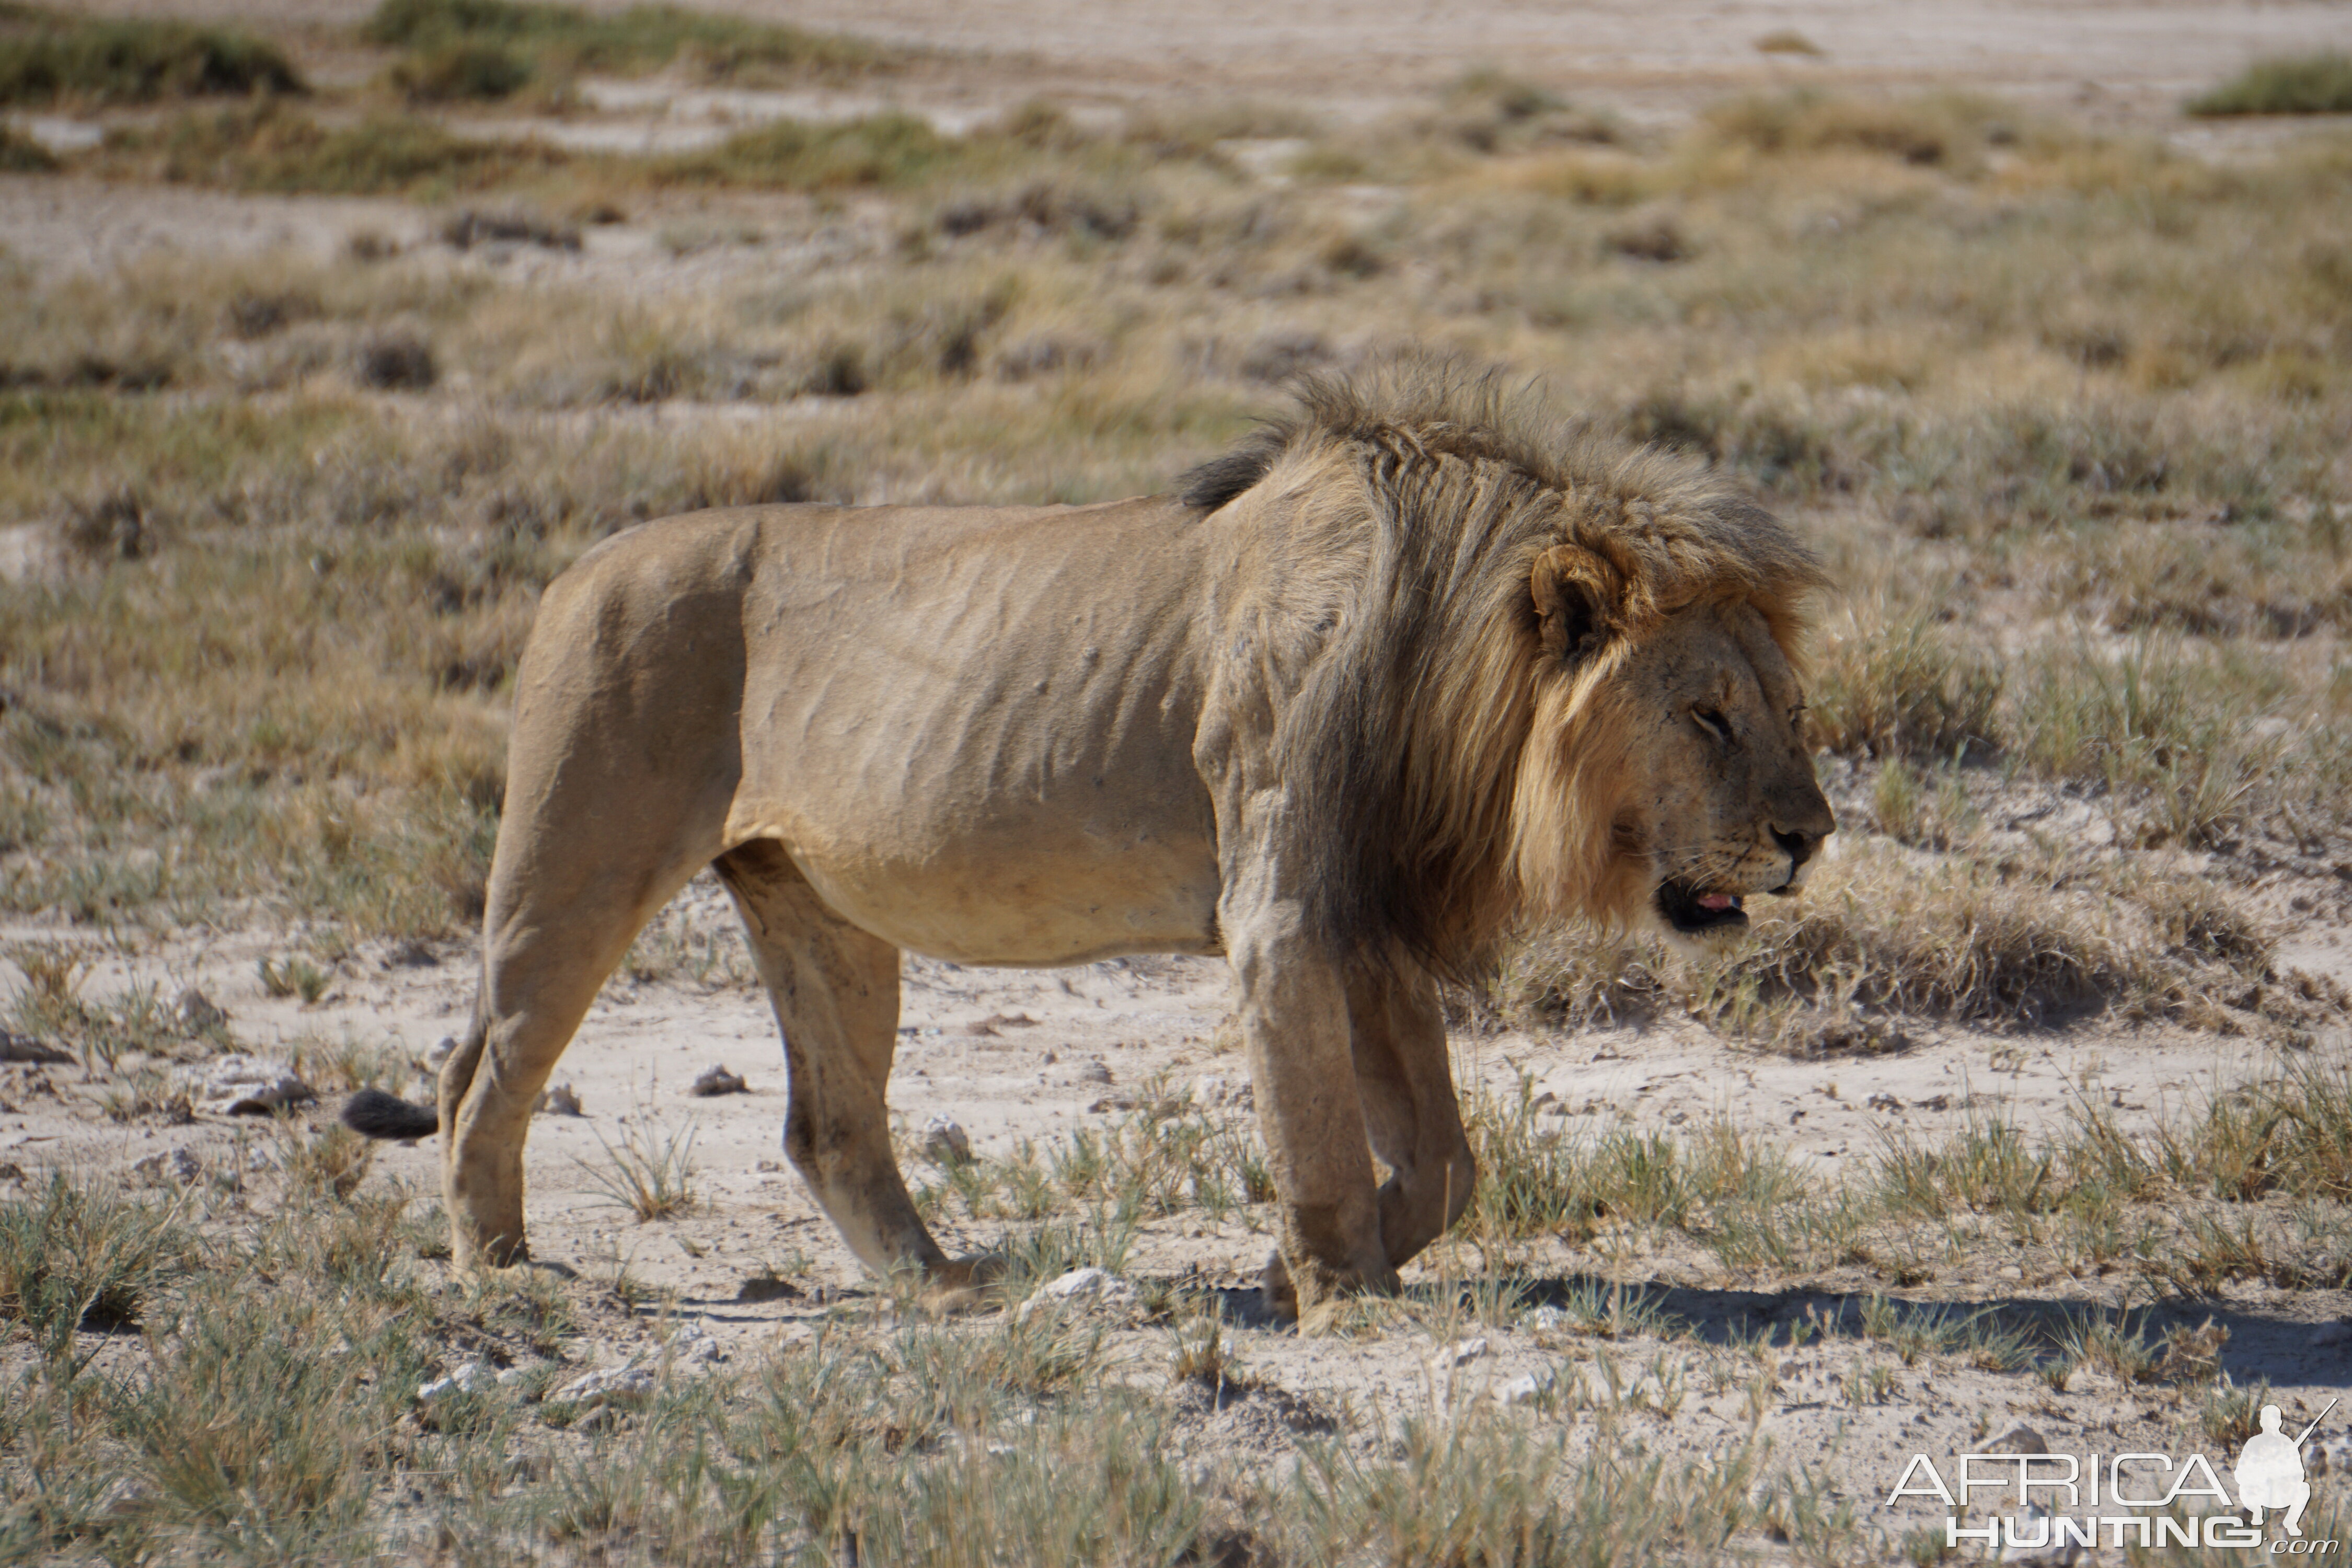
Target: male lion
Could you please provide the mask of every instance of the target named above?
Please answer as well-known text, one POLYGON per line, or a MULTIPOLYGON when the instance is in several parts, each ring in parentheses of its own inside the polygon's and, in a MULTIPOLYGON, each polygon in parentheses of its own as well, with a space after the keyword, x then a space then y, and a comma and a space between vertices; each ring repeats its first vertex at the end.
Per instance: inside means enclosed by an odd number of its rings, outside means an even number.
POLYGON ((526 1259, 521 1150, 533 1103, 593 998, 644 923, 706 865, 732 893, 782 1033, 791 1081, 784 1147, 855 1254, 877 1273, 918 1268, 940 1305, 969 1299, 986 1259, 950 1260, 916 1214, 893 1158, 884 1099, 898 1029, 901 949, 971 964, 1059 966, 1146 951, 1227 956, 1281 1215, 1269 1295, 1306 1307, 1349 1289, 1381 1289, 1467 1206, 1475 1173, 1454 1099, 1434 976, 1472 972, 1514 921, 1582 914, 1715 944, 1744 928, 1743 894, 1790 891, 1833 824, 1801 739, 1795 650, 1820 566, 1783 524, 1673 458, 1547 430, 1486 381, 1424 365, 1306 387, 1299 412, 1188 477, 1181 494, 1076 508, 761 507, 686 515, 631 530, 594 547, 547 590, 518 674, 508 790, 489 880, 477 1020, 440 1073, 438 1113, 373 1093, 352 1100, 345 1120, 375 1137, 446 1132, 442 1169, 459 1266, 526 1259))

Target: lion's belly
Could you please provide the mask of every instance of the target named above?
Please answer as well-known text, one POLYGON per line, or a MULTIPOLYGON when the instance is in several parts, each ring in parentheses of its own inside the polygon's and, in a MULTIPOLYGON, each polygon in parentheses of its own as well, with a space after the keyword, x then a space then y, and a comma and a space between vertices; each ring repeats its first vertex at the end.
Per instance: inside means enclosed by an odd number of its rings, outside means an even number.
POLYGON ((1142 952, 1214 953, 1218 881, 1210 844, 1129 843, 1089 855, 1082 847, 991 851, 985 844, 965 846, 919 862, 792 849, 795 861, 827 903, 851 922, 902 948, 963 963, 1055 966, 1142 952))

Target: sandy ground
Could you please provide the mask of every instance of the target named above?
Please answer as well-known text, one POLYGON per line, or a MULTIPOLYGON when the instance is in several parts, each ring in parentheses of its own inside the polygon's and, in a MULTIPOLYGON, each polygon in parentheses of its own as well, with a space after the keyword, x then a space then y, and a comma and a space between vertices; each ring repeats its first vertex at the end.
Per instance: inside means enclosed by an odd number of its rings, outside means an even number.
MULTIPOLYGON (((1569 1416, 1577 1443, 1636 1441, 1670 1458, 1711 1455, 1761 1436, 1782 1464, 1820 1470, 1831 1495, 1874 1510, 1912 1453, 1967 1453, 2023 1423, 2060 1453, 2193 1447, 2198 1396, 2079 1372, 2062 1393, 2024 1373, 1904 1367, 1865 1342, 1836 1335, 1772 1355, 1779 1388, 1759 1411, 1748 1391, 1758 1363, 1727 1346, 1824 1321, 1853 1328, 1863 1298, 1885 1285, 1859 1268, 1694 1287, 1657 1285, 1636 1243, 1596 1274, 1591 1257, 1538 1242, 1525 1266, 1534 1303, 1625 1282, 1687 1330, 1677 1341, 1639 1332, 1610 1342, 1545 1330, 1517 1312, 1503 1327, 1422 1321, 1363 1338, 1306 1338, 1259 1310, 1255 1283, 1271 1246, 1266 1210, 1244 1208, 1220 1223, 1192 1210, 1144 1226, 1126 1267, 1130 1277, 1213 1288, 1237 1321, 1231 1349, 1258 1387, 1225 1404, 1187 1394, 1178 1428, 1202 1464, 1283 1463, 1299 1435, 1338 1429, 1375 1453, 1403 1421, 1482 1402, 1513 1379, 1541 1373, 1598 1394, 1614 1381, 1657 1407, 1569 1416), (1483 1351, 1458 1369, 1432 1363, 1445 1344, 1477 1337, 1483 1351), (1878 1394, 1857 1405, 1849 1381, 1885 1368, 1878 1394)), ((573 1352, 602 1365, 652 1349, 670 1311, 714 1335, 733 1357, 791 1352, 835 1313, 887 1311, 780 1153, 786 1078, 765 997, 749 984, 612 983, 557 1069, 585 1114, 537 1117, 526 1155, 535 1256, 604 1279, 623 1269, 672 1301, 573 1352), (610 1146, 689 1130, 701 1213, 642 1226, 598 1190, 610 1146), (748 1092, 702 1099, 689 1086, 713 1065, 742 1075, 748 1092), (775 1274, 797 1294, 746 1302, 744 1281, 775 1274)), ((1523 1074, 1567 1130, 1670 1129, 1719 1116, 1773 1133, 1828 1183, 1893 1136, 1935 1140, 1973 1119, 2049 1125, 2089 1094, 2129 1128, 2274 1065, 2268 1047, 2150 1030, 2084 1029, 2022 1037, 1937 1030, 1897 1056, 1806 1061, 1732 1049, 1689 1026, 1455 1037, 1454 1069, 1465 1092, 1515 1095, 1523 1074)), ((1247 1081, 1243 1062, 1214 1045, 1228 984, 1219 962, 1142 957, 1061 971, 979 970, 909 958, 891 1103, 913 1179, 938 1175, 913 1150, 932 1117, 952 1118, 983 1155, 1117 1123, 1148 1086, 1233 1097, 1247 1081)), ((251 932, 101 961, 86 991, 196 984, 226 1011, 239 1046, 281 1060, 349 1043, 394 1045, 414 1058, 463 1027, 473 993, 471 953, 460 948, 354 954, 316 1005, 267 996, 255 968, 283 942, 251 932)), ((146 1157, 185 1148, 211 1173, 241 1173, 266 1203, 279 1131, 259 1118, 201 1115, 193 1126, 112 1123, 98 1109, 106 1087, 70 1067, 0 1068, 0 1168, 121 1171, 146 1157)), ((2228 1331, 2221 1364, 2236 1384, 2267 1381, 2304 1419, 2352 1384, 2352 1349, 2329 1326, 2352 1315, 2352 1294, 2252 1286, 2152 1308, 2152 1330, 2213 1322, 2228 1331)), ((1904 1296, 2036 1312, 2120 1302, 2112 1280, 1989 1266, 1904 1296)), ((1139 1384, 1163 1387, 1171 1331, 1118 1318, 1111 1349, 1139 1384)), ((435 1192, 437 1156, 432 1145, 383 1147, 369 1179, 435 1192)), ((732 921, 722 892, 706 878, 667 916, 675 930, 701 936, 732 921)), ((1481 1274, 1475 1251, 1441 1247, 1407 1274, 1417 1291, 1481 1274)), ((986 1250, 1004 1226, 944 1225, 950 1250, 986 1250)), ((2330 930, 2301 955, 2352 974, 2330 930)), ((0 941, 56 939, 55 930, 0 931, 0 941)), ((322 1126, 334 1107, 320 1102, 303 1120, 322 1126)))

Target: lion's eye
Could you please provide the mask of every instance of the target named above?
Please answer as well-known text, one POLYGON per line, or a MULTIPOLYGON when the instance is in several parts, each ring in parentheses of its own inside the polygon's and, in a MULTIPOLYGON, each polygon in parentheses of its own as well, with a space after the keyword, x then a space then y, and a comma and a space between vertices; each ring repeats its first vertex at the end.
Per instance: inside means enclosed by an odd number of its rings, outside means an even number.
POLYGON ((1721 712, 1714 708, 1701 707, 1691 710, 1691 715, 1695 721, 1718 742, 1728 742, 1731 734, 1730 728, 1721 712))

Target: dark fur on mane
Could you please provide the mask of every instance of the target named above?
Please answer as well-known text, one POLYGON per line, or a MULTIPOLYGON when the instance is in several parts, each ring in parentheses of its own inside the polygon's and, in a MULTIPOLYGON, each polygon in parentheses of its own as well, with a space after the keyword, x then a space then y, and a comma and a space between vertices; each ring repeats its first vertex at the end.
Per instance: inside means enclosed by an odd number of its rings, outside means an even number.
MULTIPOLYGON (((1531 395, 1449 361, 1411 359, 1382 366, 1362 379, 1309 378, 1297 387, 1298 405, 1226 455, 1184 476, 1182 500, 1207 511, 1231 505, 1272 479, 1290 487, 1275 505, 1305 506, 1297 484, 1347 510, 1339 547, 1360 541, 1366 566, 1331 638, 1279 711, 1276 764, 1295 786, 1309 866, 1309 917, 1333 944, 1373 963, 1408 959, 1444 975, 1475 973, 1530 900, 1525 868, 1531 827, 1582 834, 1597 879, 1609 823, 1586 818, 1614 805, 1585 800, 1538 819, 1542 803, 1518 800, 1522 752, 1539 714, 1592 734, 1547 733, 1570 750, 1609 738, 1613 654, 1696 602, 1737 599, 1754 604, 1794 660, 1801 652, 1809 600, 1824 577, 1811 552, 1780 522, 1694 463, 1547 417, 1531 395), (1536 558, 1562 544, 1597 556, 1613 587, 1594 639, 1562 659, 1543 654, 1528 582, 1536 558)), ((1567 793, 1605 794, 1611 782, 1588 771, 1567 793)))

